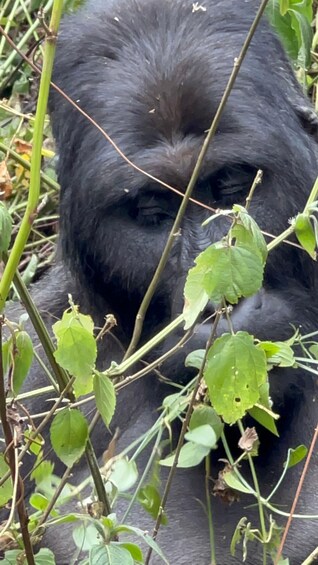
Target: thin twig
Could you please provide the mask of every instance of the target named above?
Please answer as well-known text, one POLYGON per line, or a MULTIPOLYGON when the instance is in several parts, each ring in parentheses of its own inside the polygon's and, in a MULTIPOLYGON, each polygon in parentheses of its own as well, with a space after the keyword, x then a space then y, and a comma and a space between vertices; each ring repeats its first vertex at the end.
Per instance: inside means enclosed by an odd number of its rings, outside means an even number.
MULTIPOLYGON (((187 431, 190 420, 200 386, 207 357, 208 351, 214 339, 216 331, 221 315, 218 311, 216 315, 212 329, 211 334, 207 343, 204 356, 198 375, 196 379, 194 388, 186 413, 181 429, 176 449, 175 451, 173 463, 170 469, 162 497, 158 514, 152 536, 155 541, 161 524, 162 517, 168 498, 172 484, 173 477, 177 468, 180 452, 184 442, 184 437, 187 431)), ((145 561, 145 565, 149 565, 150 560, 152 553, 152 548, 150 547, 145 561)))
POLYGON ((195 166, 183 198, 175 220, 159 262, 151 282, 143 299, 137 314, 132 338, 129 346, 127 350, 125 358, 129 357, 134 351, 140 338, 145 317, 148 308, 166 264, 175 240, 178 236, 182 220, 196 183, 206 154, 211 141, 216 133, 221 117, 228 99, 230 95, 248 48, 252 39, 261 17, 269 0, 263 0, 259 8, 245 40, 239 56, 235 59, 233 68, 219 105, 201 149, 195 166))
POLYGON ((309 465, 318 437, 318 426, 317 424, 306 459, 302 473, 299 482, 294 499, 289 515, 283 535, 281 541, 275 560, 274 565, 278 565, 283 549, 293 518, 296 506, 299 498, 308 469, 309 465))

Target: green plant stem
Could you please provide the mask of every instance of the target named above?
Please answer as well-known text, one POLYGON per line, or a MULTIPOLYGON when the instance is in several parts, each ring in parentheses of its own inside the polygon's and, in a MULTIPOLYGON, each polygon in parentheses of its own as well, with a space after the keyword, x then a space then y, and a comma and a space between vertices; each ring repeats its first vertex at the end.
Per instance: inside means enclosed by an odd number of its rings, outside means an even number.
POLYGON ((209 532, 211 553, 211 560, 210 565, 216 565, 215 542, 215 538, 212 514, 211 496, 210 489, 210 478, 211 474, 210 463, 210 454, 205 459, 205 482, 206 502, 208 521, 209 532))
POLYGON ((29 316, 33 326, 40 340, 40 341, 58 384, 60 391, 63 391, 68 384, 69 379, 67 374, 56 361, 54 355, 54 347, 49 333, 45 324, 22 279, 21 275, 17 271, 14 276, 13 280, 16 288, 29 316))
MULTIPOLYGON (((267 534, 265 521, 263 505, 261 496, 259 486, 258 480, 254 464, 252 456, 250 453, 246 452, 251 472, 255 490, 258 503, 259 514, 261 530, 263 543, 262 542, 263 552, 263 565, 266 565, 267 562, 266 545, 267 534)), ((238 420, 238 426, 242 437, 245 431, 241 420, 238 420)))
POLYGON ((108 500, 105 489, 103 480, 100 471, 97 459, 90 438, 89 438, 86 445, 85 454, 89 468, 93 478, 96 491, 99 501, 103 503, 104 509, 107 515, 111 513, 111 507, 108 500))
POLYGON ((30 186, 26 210, 24 215, 0 283, 0 311, 3 311, 13 277, 18 265, 25 245, 29 236, 32 224, 37 212, 40 190, 41 153, 43 140, 43 131, 49 90, 54 58, 56 37, 63 6, 63 0, 54 0, 50 25, 51 34, 46 40, 44 51, 43 66, 41 76, 39 92, 34 129, 33 143, 31 159, 30 178, 30 186))
MULTIPOLYGON (((189 425, 190 420, 196 400, 197 395, 202 379, 207 357, 208 351, 215 337, 217 326, 221 316, 220 312, 217 312, 214 321, 210 336, 207 342, 203 360, 198 374, 195 380, 195 384, 180 432, 177 445, 174 456, 174 460, 170 469, 162 497, 160 506, 153 532, 152 536, 155 541, 161 524, 161 518, 166 505, 172 484, 172 481, 176 471, 181 450, 184 442, 184 438, 189 425)), ((150 546, 145 561, 145 565, 149 565, 152 553, 152 549, 150 546)))
MULTIPOLYGON (((221 440, 227 457, 234 471, 242 485, 246 487, 249 491, 252 496, 257 497, 256 491, 252 488, 239 471, 235 464, 238 460, 234 461, 225 436, 223 431, 221 435, 221 440)), ((271 511, 272 513, 288 518, 290 514, 286 512, 280 510, 268 502, 268 500, 262 497, 260 499, 263 505, 271 511)), ((318 520, 318 514, 303 515, 299 514, 293 514, 294 518, 306 520, 318 520)))
MULTIPOLYGON (((5 25, 5 29, 6 33, 8 33, 14 20, 15 13, 17 8, 19 4, 19 0, 16 0, 12 7, 12 8, 9 15, 8 14, 7 20, 5 25)), ((5 40, 4 36, 3 36, 0 41, 0 56, 2 56, 5 44, 5 40)))
POLYGON ((145 481, 149 471, 153 463, 155 457, 158 452, 159 445, 162 437, 163 431, 163 425, 161 425, 158 432, 156 440, 154 444, 149 458, 141 476, 137 486, 128 505, 128 506, 121 521, 124 525, 135 501, 137 497, 138 493, 142 486, 145 481))
MULTIPOLYGON (((3 18, 6 11, 10 5, 11 0, 6 0, 6 1, 3 5, 0 10, 0 21, 3 18)), ((0 52, 0 56, 2 55, 0 52)))
POLYGON ((28 529, 28 517, 24 500, 24 495, 23 482, 19 473, 19 467, 16 465, 15 450, 17 446, 15 445, 12 432, 11 427, 7 419, 6 404, 6 394, 4 380, 2 353, 2 330, 3 318, 0 322, 0 417, 6 445, 6 455, 10 469, 13 484, 17 479, 16 500, 16 504, 24 546, 25 553, 28 565, 35 565, 33 551, 28 529))
MULTIPOLYGON (((17 271, 14 277, 14 282, 21 298, 24 304, 47 357, 61 392, 68 386, 69 378, 66 372, 57 363, 54 356, 54 347, 50 336, 41 316, 40 315, 25 286, 20 275, 17 271)), ((105 491, 104 485, 94 451, 90 439, 89 439, 86 446, 85 454, 94 482, 98 498, 104 505, 106 511, 110 512, 110 506, 105 491)), ((74 397, 72 393, 68 393, 69 399, 74 402, 74 397)))
POLYGON ((156 346, 162 341, 175 329, 182 323, 184 319, 183 314, 181 314, 173 321, 151 339, 134 353, 128 357, 114 369, 113 368, 106 371, 109 376, 113 377, 120 376, 129 369, 132 365, 138 361, 143 357, 152 349, 156 346))
MULTIPOLYGON (((29 27, 17 46, 17 49, 21 51, 39 25, 41 21, 37 18, 32 25, 29 27)), ((12 51, 6 58, 1 66, 0 73, 0 80, 4 76, 7 70, 13 62, 16 56, 15 51, 12 51)), ((45 13, 49 12, 51 8, 54 3, 54 0, 49 0, 43 10, 45 13)), ((54 7, 53 5, 52 16, 53 14, 54 7)), ((2 87, 0 83, 0 91, 2 87)), ((53 29, 50 25, 50 29, 53 29)), ((45 57, 45 50, 44 55, 45 57)), ((51 21, 52 24, 52 18, 51 21)))

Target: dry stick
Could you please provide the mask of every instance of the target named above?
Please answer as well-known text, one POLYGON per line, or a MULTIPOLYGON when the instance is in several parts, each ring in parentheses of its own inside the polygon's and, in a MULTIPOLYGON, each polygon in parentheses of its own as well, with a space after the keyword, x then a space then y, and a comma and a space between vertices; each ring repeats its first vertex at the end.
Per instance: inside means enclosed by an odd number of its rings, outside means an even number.
POLYGON ((12 431, 9 423, 7 419, 6 404, 6 396, 4 384, 4 379, 2 353, 2 333, 3 317, 0 321, 0 416, 7 449, 7 456, 12 478, 18 477, 17 493, 17 503, 16 505, 19 519, 26 557, 27 561, 29 565, 35 565, 33 551, 28 529, 28 516, 24 501, 24 491, 23 482, 19 473, 19 469, 16 466, 15 452, 16 447, 13 441, 12 431))
MULTIPOLYGON (((161 524, 162 515, 166 505, 172 482, 172 480, 176 470, 181 449, 184 442, 184 437, 189 424, 198 391, 200 386, 207 357, 208 351, 213 341, 221 315, 220 311, 216 315, 212 329, 211 334, 207 343, 204 356, 200 370, 198 374, 194 388, 182 427, 180 433, 173 463, 170 469, 161 501, 152 537, 155 541, 161 524)), ((145 565, 149 565, 152 552, 152 548, 150 547, 145 561, 145 565)))
MULTIPOLYGON (((209 144, 215 133, 225 106, 233 87, 241 66, 257 27, 266 7, 268 0, 263 0, 259 8, 245 40, 240 53, 237 59, 235 59, 233 68, 218 108, 201 150, 196 164, 184 196, 171 232, 154 276, 148 289, 137 314, 135 326, 132 339, 126 354, 127 357, 135 348, 140 336, 144 317, 159 280, 161 274, 168 258, 174 239, 180 227, 181 222, 192 191, 197 180, 202 163, 207 151, 209 144)), ((167 501, 173 476, 177 465, 178 459, 195 400, 195 395, 199 388, 207 353, 208 347, 207 347, 204 360, 201 367, 197 381, 180 434, 173 464, 170 471, 162 499, 161 504, 153 534, 153 538, 156 538, 160 525, 162 512, 167 501)), ((149 565, 152 549, 150 548, 144 565, 149 565)), ((217 315, 213 328, 216 328, 219 318, 217 315)), ((212 343, 212 338, 214 332, 213 330, 209 341, 212 343)))
POLYGON ((282 554, 283 549, 293 517, 297 503, 299 498, 308 469, 309 465, 318 437, 318 426, 317 426, 314 433, 304 466, 299 482, 294 499, 292 506, 280 544, 275 560, 274 565, 278 565, 279 560, 282 554))
POLYGON ((242 63, 258 24, 268 2, 268 0, 263 0, 249 31, 240 53, 237 59, 235 59, 233 69, 219 105, 207 135, 204 141, 195 166, 175 220, 174 224, 170 233, 164 250, 152 280, 144 297, 136 317, 135 325, 131 342, 127 350, 125 357, 126 359, 135 349, 140 337, 146 312, 153 296, 167 261, 175 239, 178 235, 182 220, 193 190, 198 178, 203 161, 210 143, 216 132, 223 111, 233 87, 242 63))

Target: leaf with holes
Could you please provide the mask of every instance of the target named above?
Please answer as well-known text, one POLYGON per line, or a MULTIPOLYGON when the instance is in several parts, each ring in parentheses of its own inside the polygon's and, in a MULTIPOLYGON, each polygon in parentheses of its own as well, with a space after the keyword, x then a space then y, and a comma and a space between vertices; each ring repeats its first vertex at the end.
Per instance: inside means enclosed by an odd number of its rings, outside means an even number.
POLYGON ((260 387, 267 381, 266 357, 264 351, 258 349, 254 344, 253 337, 246 332, 239 332, 234 335, 226 334, 216 340, 208 352, 207 360, 204 373, 204 377, 209 391, 211 402, 217 413, 222 416, 225 422, 232 423, 243 417, 247 410, 253 407, 260 397, 260 387))

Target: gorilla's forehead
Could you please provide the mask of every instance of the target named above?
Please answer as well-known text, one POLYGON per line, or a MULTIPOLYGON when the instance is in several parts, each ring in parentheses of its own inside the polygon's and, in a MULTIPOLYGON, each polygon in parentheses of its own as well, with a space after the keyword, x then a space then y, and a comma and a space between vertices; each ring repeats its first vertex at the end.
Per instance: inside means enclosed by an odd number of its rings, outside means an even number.
MULTIPOLYGON (((100 14, 96 2, 91 15, 89 6, 76 19, 68 18, 62 27, 60 39, 61 47, 67 42, 69 54, 69 67, 72 78, 66 86, 69 94, 73 95, 84 109, 87 105, 98 123, 116 138, 124 131, 128 135, 138 132, 136 143, 145 141, 147 147, 161 139, 172 140, 186 134, 203 134, 208 127, 220 101, 225 86, 256 10, 257 3, 250 1, 250 10, 239 10, 239 2, 211 0, 202 2, 202 9, 195 12, 192 1, 149 0, 121 1, 115 2, 100 1, 100 14), (89 76, 94 89, 93 104, 90 86, 89 76), (81 74, 85 75, 85 83, 81 79, 81 74)), ((268 29, 264 24, 253 41, 251 51, 244 64, 221 123, 222 130, 237 131, 242 124, 254 126, 253 119, 246 120, 246 113, 261 120, 268 106, 276 108, 278 114, 283 101, 267 87, 266 75, 272 72, 268 60, 273 56, 272 48, 268 43, 268 29), (258 70, 257 76, 262 76, 262 88, 257 88, 251 66, 258 70)), ((59 69, 57 64, 55 75, 57 83, 59 78, 59 69)))
MULTIPOLYGON (((205 0, 200 3, 203 9, 194 10, 192 0, 100 0, 89 3, 74 16, 65 17, 58 40, 57 59, 54 72, 54 82, 59 86, 108 133, 127 157, 150 174, 180 189, 187 184, 207 130, 218 106, 235 61, 245 40, 258 5, 255 0, 205 0)), ((289 164, 294 162, 297 175, 297 161, 303 163, 312 159, 312 150, 308 150, 307 134, 299 128, 299 119, 290 100, 295 99, 298 88, 278 40, 264 20, 258 28, 222 116, 216 136, 205 159, 202 175, 212 174, 227 163, 249 165, 280 175, 296 175, 289 164)), ((76 179, 79 186, 83 181, 77 161, 88 155, 92 156, 86 165, 91 181, 91 198, 102 182, 107 192, 107 205, 113 204, 124 195, 127 199, 145 183, 137 174, 82 115, 65 100, 53 92, 50 102, 54 134, 60 154, 60 167, 67 162, 69 175, 76 179)), ((63 191, 68 184, 65 177, 63 191)))

